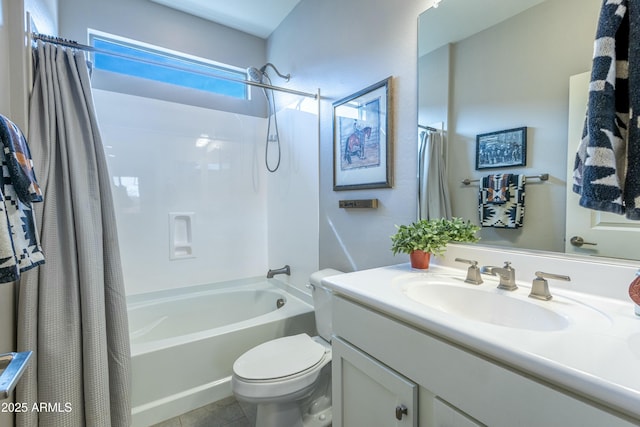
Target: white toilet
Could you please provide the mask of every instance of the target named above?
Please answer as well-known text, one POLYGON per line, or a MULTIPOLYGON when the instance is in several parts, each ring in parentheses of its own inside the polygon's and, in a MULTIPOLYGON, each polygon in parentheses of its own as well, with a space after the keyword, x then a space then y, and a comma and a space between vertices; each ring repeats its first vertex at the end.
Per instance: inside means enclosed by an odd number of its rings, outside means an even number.
POLYGON ((304 334, 275 339, 254 347, 239 357, 233 365, 232 388, 237 399, 257 404, 256 427, 325 427, 331 425, 331 360, 332 356, 330 343, 332 330, 331 323, 331 292, 320 285, 321 278, 342 273, 331 268, 312 273, 310 280, 315 310, 316 326, 320 336, 314 337, 304 334))

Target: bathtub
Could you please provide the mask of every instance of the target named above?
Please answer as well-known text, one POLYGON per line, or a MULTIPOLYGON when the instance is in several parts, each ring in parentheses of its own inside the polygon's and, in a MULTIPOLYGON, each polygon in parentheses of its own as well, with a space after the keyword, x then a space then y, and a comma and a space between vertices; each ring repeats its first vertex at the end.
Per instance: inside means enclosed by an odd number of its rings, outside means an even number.
POLYGON ((315 324, 312 305, 285 290, 285 284, 275 279, 254 278, 129 296, 127 300, 132 359, 132 404, 133 426, 148 426, 232 395, 230 383, 233 362, 245 351, 263 342, 280 337, 304 332, 315 334, 315 324))

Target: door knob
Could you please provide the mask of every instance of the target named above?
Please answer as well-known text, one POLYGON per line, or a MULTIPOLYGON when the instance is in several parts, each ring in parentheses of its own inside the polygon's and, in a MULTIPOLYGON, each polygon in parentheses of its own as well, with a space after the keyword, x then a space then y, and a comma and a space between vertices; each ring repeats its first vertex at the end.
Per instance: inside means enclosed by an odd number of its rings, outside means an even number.
POLYGON ((408 408, 404 405, 400 405, 395 408, 395 415, 397 420, 402 420, 403 415, 407 415, 408 413, 408 408))
POLYGON ((573 236, 570 240, 571 245, 578 247, 582 247, 584 245, 593 245, 593 246, 597 245, 597 243, 585 242, 583 238, 579 236, 573 236))

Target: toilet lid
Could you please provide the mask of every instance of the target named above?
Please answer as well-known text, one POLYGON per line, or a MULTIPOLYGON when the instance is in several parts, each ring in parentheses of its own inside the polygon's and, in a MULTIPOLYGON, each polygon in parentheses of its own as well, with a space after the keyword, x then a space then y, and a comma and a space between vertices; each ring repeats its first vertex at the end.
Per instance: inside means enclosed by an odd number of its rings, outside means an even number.
POLYGON ((236 375, 251 380, 270 380, 290 376, 311 368, 321 360, 325 352, 325 347, 313 340, 306 334, 299 334, 269 341, 259 345, 248 351, 238 358, 233 365, 233 369, 236 375))

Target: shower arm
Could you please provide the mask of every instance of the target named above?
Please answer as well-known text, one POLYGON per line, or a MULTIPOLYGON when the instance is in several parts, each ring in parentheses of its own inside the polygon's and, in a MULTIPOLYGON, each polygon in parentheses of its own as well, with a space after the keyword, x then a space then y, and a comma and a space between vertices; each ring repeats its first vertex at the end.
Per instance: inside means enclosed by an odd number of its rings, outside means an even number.
POLYGON ((260 71, 264 73, 265 72, 267 67, 269 66, 270 67, 275 71, 278 76, 282 78, 286 81, 288 82, 290 79, 290 74, 284 75, 279 72, 279 70, 271 63, 269 62, 264 65, 264 66, 260 68, 260 71))

